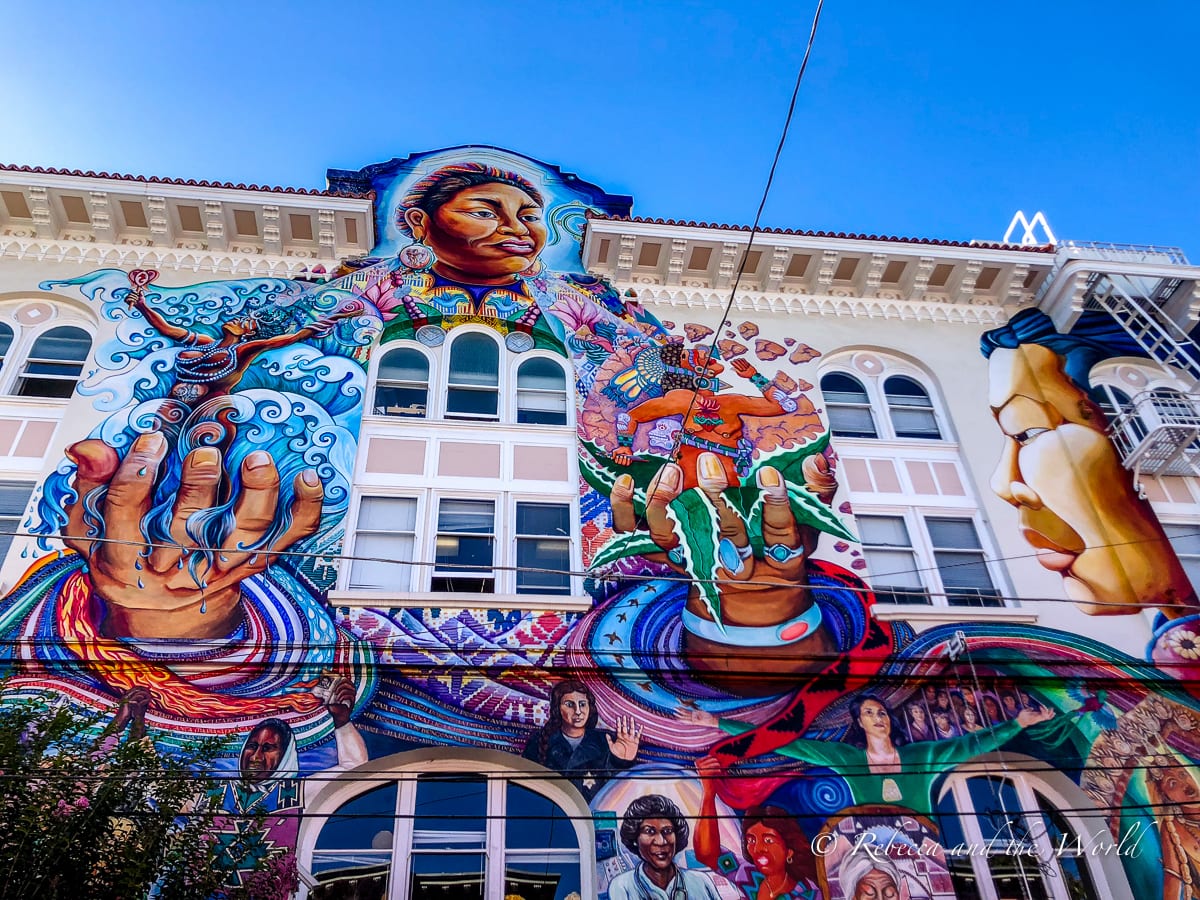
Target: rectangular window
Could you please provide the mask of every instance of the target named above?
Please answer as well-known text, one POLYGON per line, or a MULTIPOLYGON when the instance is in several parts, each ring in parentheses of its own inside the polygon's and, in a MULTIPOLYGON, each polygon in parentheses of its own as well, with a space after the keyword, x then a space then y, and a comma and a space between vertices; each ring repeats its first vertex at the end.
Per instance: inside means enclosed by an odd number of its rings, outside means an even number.
POLYGON ((1000 595, 992 582, 981 543, 973 522, 965 518, 926 517, 925 522, 933 549, 934 561, 939 572, 948 603, 956 606, 997 607, 1003 605, 1000 595))
POLYGON ((1163 528, 1193 588, 1200 592, 1200 524, 1164 524, 1163 528))
POLYGON ((930 597, 922 581, 920 568, 904 518, 900 516, 858 516, 856 520, 861 536, 863 554, 868 566, 868 580, 874 591, 876 602, 887 603, 931 603, 930 597))
POLYGON ((371 557, 371 560, 358 559, 352 560, 349 587, 353 589, 406 591, 412 589, 412 566, 406 563, 415 559, 417 554, 415 546, 417 506, 416 498, 390 497, 363 497, 360 504, 354 550, 354 557, 371 557))
POLYGON ((571 546, 570 505, 561 504, 518 502, 516 506, 516 593, 571 594, 570 568, 571 546))
POLYGON ((0 563, 2 563, 15 537, 15 532, 19 531, 25 510, 35 485, 31 483, 18 482, 20 483, 0 483, 0 563))
POLYGON ((434 570, 431 591, 443 591, 485 593, 494 591, 495 502, 488 500, 442 499, 439 506, 434 570))

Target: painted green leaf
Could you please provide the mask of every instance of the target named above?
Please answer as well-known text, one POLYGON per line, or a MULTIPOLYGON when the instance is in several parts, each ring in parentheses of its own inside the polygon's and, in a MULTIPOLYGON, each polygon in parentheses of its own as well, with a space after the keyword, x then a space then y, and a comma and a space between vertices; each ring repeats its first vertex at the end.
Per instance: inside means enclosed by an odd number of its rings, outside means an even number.
POLYGON ((684 555, 684 565, 689 575, 698 580, 697 585, 701 598, 717 625, 721 627, 721 605, 719 588, 714 582, 718 565, 717 549, 719 537, 717 511, 711 500, 699 489, 693 488, 683 493, 668 505, 668 511, 675 525, 675 534, 679 537, 684 555))
POLYGON ((810 525, 821 531, 858 544, 858 538, 846 528, 837 514, 806 489, 788 484, 788 494, 793 514, 799 523, 810 525))
POLYGON ((804 484, 806 480, 802 468, 804 460, 816 454, 823 453, 829 444, 831 434, 827 431, 816 439, 800 446, 782 447, 763 453, 757 453, 749 474, 743 479, 746 484, 757 484, 756 473, 765 466, 771 466, 778 470, 789 483, 804 484))
POLYGON ((653 541, 648 532, 632 532, 616 535, 605 544, 592 560, 592 567, 600 567, 624 558, 631 556, 663 552, 659 546, 653 541))
POLYGON ((588 456, 580 455, 580 471, 587 483, 606 496, 611 496, 612 487, 619 475, 628 474, 632 476, 635 488, 633 502, 635 516, 644 516, 646 501, 646 490, 663 466, 670 462, 669 458, 656 455, 638 454, 628 466, 622 466, 612 461, 607 451, 590 441, 581 440, 581 444, 588 452, 588 456))

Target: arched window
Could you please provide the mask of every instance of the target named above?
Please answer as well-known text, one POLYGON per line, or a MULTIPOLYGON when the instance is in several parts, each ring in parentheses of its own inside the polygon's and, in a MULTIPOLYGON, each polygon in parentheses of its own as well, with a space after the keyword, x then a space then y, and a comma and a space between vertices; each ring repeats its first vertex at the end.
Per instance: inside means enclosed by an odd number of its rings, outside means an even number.
POLYGON ((91 347, 91 336, 81 328, 70 326, 59 326, 44 333, 35 342, 26 361, 14 393, 19 396, 51 398, 69 398, 73 393, 91 347))
POLYGON ((567 425, 567 392, 566 377, 562 367, 555 361, 545 358, 533 358, 522 363, 517 370, 517 423, 524 424, 567 425))
POLYGON ((424 354, 414 348, 396 348, 387 352, 380 362, 377 375, 374 405, 374 414, 379 415, 422 418, 427 415, 429 368, 428 360, 424 354))
POLYGON ((940 439, 941 435, 932 402, 925 388, 915 380, 901 375, 895 375, 886 379, 883 386, 884 394, 895 436, 899 438, 940 439))
POLYGON ((877 438, 877 431, 867 391, 857 379, 845 373, 831 372, 821 377, 820 386, 824 398, 827 416, 833 434, 844 437, 863 438, 877 438))
POLYGON ((1001 900, 1011 897, 1027 897, 1036 900, 1096 900, 1117 895, 1111 890, 1097 890, 1104 874, 1096 869, 1088 849, 1094 845, 1092 836, 1083 834, 1029 779, 1019 775, 998 776, 954 774, 944 789, 938 807, 943 846, 971 848, 972 852, 946 855, 957 896, 1001 900))
POLYGON ((436 897, 483 898, 515 896, 565 899, 571 895, 580 896, 591 879, 582 871, 580 830, 567 812, 525 772, 513 778, 456 772, 427 772, 379 784, 382 772, 366 781, 373 786, 344 803, 314 827, 319 827, 308 868, 317 884, 308 891, 309 900, 325 900, 346 896, 417 900, 436 897))
POLYGON ((0 322, 0 367, 2 367, 4 361, 7 357, 14 338, 14 333, 12 327, 5 323, 0 322))
POLYGON ((452 419, 499 420, 499 345, 495 340, 483 334, 472 332, 458 336, 451 345, 446 398, 446 417, 452 419))

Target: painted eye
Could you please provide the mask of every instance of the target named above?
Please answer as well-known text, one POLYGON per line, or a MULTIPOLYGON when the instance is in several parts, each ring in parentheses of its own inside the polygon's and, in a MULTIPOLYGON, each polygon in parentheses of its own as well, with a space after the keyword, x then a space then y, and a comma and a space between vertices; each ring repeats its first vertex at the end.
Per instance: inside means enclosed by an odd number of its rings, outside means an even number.
POLYGON ((1051 429, 1044 427, 1033 427, 1013 435, 1013 439, 1021 446, 1027 445, 1035 438, 1042 434, 1050 431, 1051 429))

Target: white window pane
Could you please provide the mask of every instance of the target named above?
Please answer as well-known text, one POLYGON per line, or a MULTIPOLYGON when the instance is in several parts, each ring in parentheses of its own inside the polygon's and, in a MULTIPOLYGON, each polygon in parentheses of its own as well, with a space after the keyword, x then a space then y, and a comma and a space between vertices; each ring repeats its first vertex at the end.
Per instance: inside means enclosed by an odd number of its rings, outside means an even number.
POLYGON ((929 438, 936 439, 940 438, 940 432, 934 412, 928 409, 891 407, 890 412, 892 423, 897 436, 904 438, 929 438))
POLYGON ((40 359, 76 362, 86 361, 91 345, 91 337, 87 332, 79 328, 64 326, 49 330, 37 339, 29 355, 31 359, 40 359))
POLYGON ((850 437, 876 437, 877 433, 872 414, 869 408, 841 406, 828 402, 826 411, 831 429, 835 434, 850 437))
POLYGON ((351 564, 350 588, 376 590, 387 589, 410 590, 412 582, 412 567, 397 562, 413 560, 415 551, 415 536, 411 534, 360 534, 355 541, 354 557, 373 557, 371 560, 355 559, 351 564))
POLYGON ((415 498, 365 497, 360 502, 358 525, 359 530, 403 532, 415 531, 417 502, 415 498))
POLYGON ((936 547, 942 549, 981 549, 981 545, 973 523, 970 519, 952 518, 931 518, 926 518, 926 523, 932 543, 936 547))
POLYGON ((570 536, 570 506, 563 504, 517 503, 516 532, 521 535, 570 536))
POLYGON ((910 551, 865 549, 863 553, 868 565, 868 581, 874 586, 885 586, 893 588, 906 588, 918 590, 924 589, 915 557, 910 551))
POLYGON ((887 379, 884 385, 885 398, 889 404, 895 403, 899 405, 932 407, 932 403, 925 389, 917 381, 901 376, 894 376, 887 379))
POLYGON ((451 350, 449 377, 450 383, 486 386, 498 386, 499 349, 497 342, 484 335, 478 334, 465 334, 454 340, 451 350))
POLYGON ((519 388, 553 391, 566 391, 566 379, 562 366, 552 360, 541 358, 537 358, 524 363, 518 368, 517 383, 519 388))
POLYGON ((827 402, 834 403, 868 403, 869 399, 865 389, 854 377, 841 373, 830 373, 821 378, 820 383, 821 392, 827 402))
POLYGON ((911 540, 903 517, 897 516, 859 516, 857 522, 863 544, 903 547, 911 547, 911 540))
POLYGON ((23 513, 35 486, 33 483, 13 482, 9 483, 0 483, 0 515, 6 515, 19 516, 23 513))
POLYGON ((438 532, 489 534, 493 533, 494 521, 494 502, 479 500, 458 500, 444 499, 440 502, 438 525, 438 532))
POLYGON ((417 350, 403 348, 390 351, 381 360, 378 373, 379 380, 422 382, 428 382, 429 367, 427 358, 417 350))
POLYGON ((1200 555, 1200 524, 1170 524, 1164 523, 1163 527, 1171 544, 1178 555, 1200 555))
POLYGON ((993 586, 987 567, 982 554, 959 552, 952 553, 942 552, 934 552, 935 560, 939 568, 944 586, 949 590, 964 588, 991 591, 993 586))

